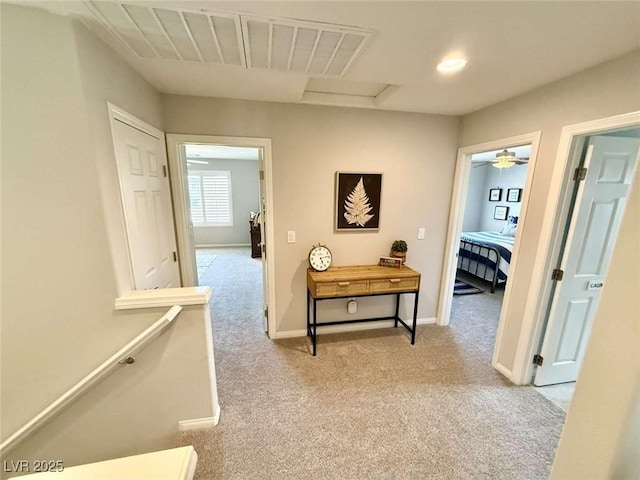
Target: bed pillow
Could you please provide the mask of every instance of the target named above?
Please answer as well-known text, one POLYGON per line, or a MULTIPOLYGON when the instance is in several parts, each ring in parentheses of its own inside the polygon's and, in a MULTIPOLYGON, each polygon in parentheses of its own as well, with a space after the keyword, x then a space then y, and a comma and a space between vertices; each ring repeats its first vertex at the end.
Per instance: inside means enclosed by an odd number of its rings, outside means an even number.
POLYGON ((506 236, 515 237, 517 226, 516 224, 508 223, 506 223, 502 229, 501 234, 506 236))

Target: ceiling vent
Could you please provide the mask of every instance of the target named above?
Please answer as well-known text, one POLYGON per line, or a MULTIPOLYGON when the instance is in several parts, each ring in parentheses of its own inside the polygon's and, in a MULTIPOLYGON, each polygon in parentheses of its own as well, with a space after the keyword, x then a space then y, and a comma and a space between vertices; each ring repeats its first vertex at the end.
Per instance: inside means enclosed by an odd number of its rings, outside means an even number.
POLYGON ((293 20, 252 17, 243 15, 241 18, 247 51, 247 67, 274 69, 322 75, 342 76, 362 50, 373 31, 328 24, 293 20))
POLYGON ((99 22, 128 50, 137 57, 242 66, 248 68, 259 68, 308 73, 316 75, 342 76, 365 46, 373 31, 353 27, 284 19, 266 18, 236 14, 223 14, 204 11, 193 11, 136 4, 96 1, 90 1, 85 3, 99 22))

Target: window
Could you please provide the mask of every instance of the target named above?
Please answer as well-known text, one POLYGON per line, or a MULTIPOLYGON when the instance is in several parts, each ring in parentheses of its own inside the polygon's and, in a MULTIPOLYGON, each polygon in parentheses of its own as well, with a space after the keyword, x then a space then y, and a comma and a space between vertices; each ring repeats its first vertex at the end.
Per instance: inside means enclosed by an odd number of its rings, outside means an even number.
POLYGON ((195 226, 233 226, 231 184, 231 171, 202 170, 188 170, 188 184, 190 200, 191 220, 195 226))

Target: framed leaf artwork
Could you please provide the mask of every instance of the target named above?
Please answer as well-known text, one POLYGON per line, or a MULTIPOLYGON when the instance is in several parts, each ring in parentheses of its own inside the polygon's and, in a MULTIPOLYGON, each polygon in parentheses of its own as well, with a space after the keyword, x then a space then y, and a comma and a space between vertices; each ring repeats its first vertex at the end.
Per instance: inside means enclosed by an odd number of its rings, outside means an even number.
POLYGON ((374 231, 379 229, 380 221, 380 207, 381 195, 382 173, 362 173, 336 172, 336 188, 335 231, 374 231))

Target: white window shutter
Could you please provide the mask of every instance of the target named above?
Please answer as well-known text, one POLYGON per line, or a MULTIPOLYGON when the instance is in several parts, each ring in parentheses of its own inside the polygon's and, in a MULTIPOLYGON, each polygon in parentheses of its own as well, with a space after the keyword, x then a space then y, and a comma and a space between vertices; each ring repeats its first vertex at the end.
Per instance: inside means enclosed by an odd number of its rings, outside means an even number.
POLYGON ((232 205, 231 176, 230 171, 198 170, 188 172, 188 180, 192 221, 195 226, 233 226, 232 205))

